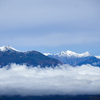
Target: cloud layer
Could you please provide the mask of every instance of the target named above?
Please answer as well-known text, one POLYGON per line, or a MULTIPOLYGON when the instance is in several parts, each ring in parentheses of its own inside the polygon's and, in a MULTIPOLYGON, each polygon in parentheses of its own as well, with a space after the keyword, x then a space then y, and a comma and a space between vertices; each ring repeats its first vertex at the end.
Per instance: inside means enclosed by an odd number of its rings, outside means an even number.
POLYGON ((61 65, 57 66, 54 68, 46 68, 34 67, 34 68, 30 66, 29 68, 24 65, 20 65, 12 64, 10 69, 7 68, 9 67, 0 68, 0 95, 20 95, 24 96, 29 95, 53 95, 58 94, 62 95, 67 94, 71 95, 86 94, 100 94, 100 69, 99 67, 95 67, 90 65, 85 65, 74 67, 67 65, 61 65))

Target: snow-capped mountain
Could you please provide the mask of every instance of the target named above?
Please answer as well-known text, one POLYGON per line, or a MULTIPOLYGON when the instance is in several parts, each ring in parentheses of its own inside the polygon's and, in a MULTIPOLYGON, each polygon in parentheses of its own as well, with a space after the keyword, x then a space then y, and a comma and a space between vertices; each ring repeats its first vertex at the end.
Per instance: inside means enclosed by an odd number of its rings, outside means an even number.
POLYGON ((15 51, 19 52, 19 51, 12 47, 8 45, 9 46, 4 46, 0 47, 0 51, 4 52, 9 50, 10 51, 15 51))
POLYGON ((30 66, 35 66, 40 65, 42 67, 55 65, 54 66, 58 65, 56 64, 61 64, 63 63, 58 60, 53 58, 51 58, 46 56, 39 52, 31 50, 31 51, 22 52, 17 50, 10 46, 2 46, 4 47, 0 47, 0 66, 2 67, 8 65, 12 64, 10 63, 22 64, 26 64, 27 66, 32 65, 30 66))
POLYGON ((77 53, 67 50, 68 51, 63 51, 59 53, 58 53, 54 55, 58 55, 60 57, 84 57, 93 56, 88 52, 86 52, 81 54, 77 53))
POLYGON ((48 56, 49 55, 53 55, 50 53, 43 53, 44 55, 48 56))
POLYGON ((21 64, 25 64, 29 66, 30 65, 35 66, 40 65, 41 67, 48 66, 52 66, 52 65, 56 66, 58 64, 69 64, 73 66, 75 66, 85 64, 90 64, 94 66, 100 66, 100 60, 99 58, 92 55, 88 52, 83 53, 81 54, 77 53, 67 50, 68 51, 63 51, 59 53, 56 54, 44 53, 44 55, 41 53, 36 51, 32 51, 34 50, 24 52, 17 50, 14 48, 10 46, 2 46, 4 47, 0 47, 0 65, 1 67, 7 65, 8 65, 12 63, 21 64))
POLYGON ((100 56, 95 56, 95 57, 100 59, 100 56))
POLYGON ((97 66, 100 66, 100 59, 97 58, 88 52, 83 53, 81 54, 77 53, 67 50, 68 51, 63 51, 59 53, 55 54, 44 53, 44 55, 54 58, 59 60, 65 64, 69 64, 73 66, 75 66, 85 64, 89 64, 97 66))

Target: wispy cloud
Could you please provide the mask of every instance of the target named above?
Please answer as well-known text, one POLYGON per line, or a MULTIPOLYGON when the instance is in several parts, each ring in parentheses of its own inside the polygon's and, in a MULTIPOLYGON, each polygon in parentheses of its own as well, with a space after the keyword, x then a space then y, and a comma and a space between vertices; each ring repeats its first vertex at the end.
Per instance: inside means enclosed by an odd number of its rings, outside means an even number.
POLYGON ((12 64, 10 69, 7 68, 7 66, 3 68, 0 68, 0 95, 24 95, 22 96, 31 95, 53 95, 58 94, 62 95, 67 94, 71 95, 86 94, 100 94, 100 69, 99 67, 95 67, 90 65, 85 65, 74 67, 67 65, 61 65, 57 66, 54 68, 40 68, 39 66, 37 67, 31 67, 27 68, 26 65, 20 65, 12 64))

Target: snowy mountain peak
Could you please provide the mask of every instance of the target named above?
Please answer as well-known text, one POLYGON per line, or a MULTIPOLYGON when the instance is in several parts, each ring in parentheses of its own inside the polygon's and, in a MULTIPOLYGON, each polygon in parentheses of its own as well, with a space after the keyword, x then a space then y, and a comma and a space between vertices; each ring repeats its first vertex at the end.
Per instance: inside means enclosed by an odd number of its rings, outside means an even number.
POLYGON ((90 56, 92 55, 88 52, 86 52, 81 54, 77 53, 67 50, 68 51, 62 51, 61 53, 55 54, 61 57, 62 56, 73 57, 71 56, 76 57, 85 57, 90 56))
MULTIPOLYGON (((73 52, 69 50, 65 51, 63 51, 59 53, 55 54, 54 55, 54 56, 63 57, 85 57, 92 56, 88 51, 84 53, 81 53, 81 54, 73 52)), ((44 55, 49 56, 53 54, 48 53, 44 53, 44 55)))
POLYGON ((12 47, 8 45, 9 46, 4 46, 0 47, 0 51, 4 52, 5 51, 11 50, 12 51, 19 51, 17 50, 12 47))
POLYGON ((63 57, 82 57, 93 56, 88 52, 86 52, 81 54, 73 52, 69 50, 65 51, 63 51, 59 53, 55 54, 56 55, 60 57, 62 56, 63 57))
POLYGON ((85 57, 90 56, 92 55, 87 51, 84 53, 80 54, 80 55, 85 57))
POLYGON ((94 56, 99 59, 100 59, 100 56, 94 56))
POLYGON ((68 50, 67 51, 63 51, 60 53, 57 54, 63 56, 69 55, 67 56, 69 56, 77 54, 76 53, 68 50))
POLYGON ((43 53, 45 56, 52 55, 51 53, 43 53))

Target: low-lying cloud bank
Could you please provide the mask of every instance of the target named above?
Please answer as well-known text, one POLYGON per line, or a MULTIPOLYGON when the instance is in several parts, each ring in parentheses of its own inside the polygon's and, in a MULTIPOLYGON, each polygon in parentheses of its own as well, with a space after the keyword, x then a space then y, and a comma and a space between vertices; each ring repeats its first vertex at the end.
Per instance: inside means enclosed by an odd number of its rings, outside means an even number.
POLYGON ((0 95, 20 95, 24 96, 31 95, 53 95, 58 94, 63 95, 67 94, 70 95, 87 94, 100 94, 100 69, 99 67, 95 67, 90 65, 85 65, 74 67, 67 65, 61 65, 57 66, 54 68, 40 68, 39 66, 37 67, 29 67, 29 68, 25 65, 20 65, 12 64, 10 69, 7 68, 7 65, 6 67, 0 68, 0 95))

